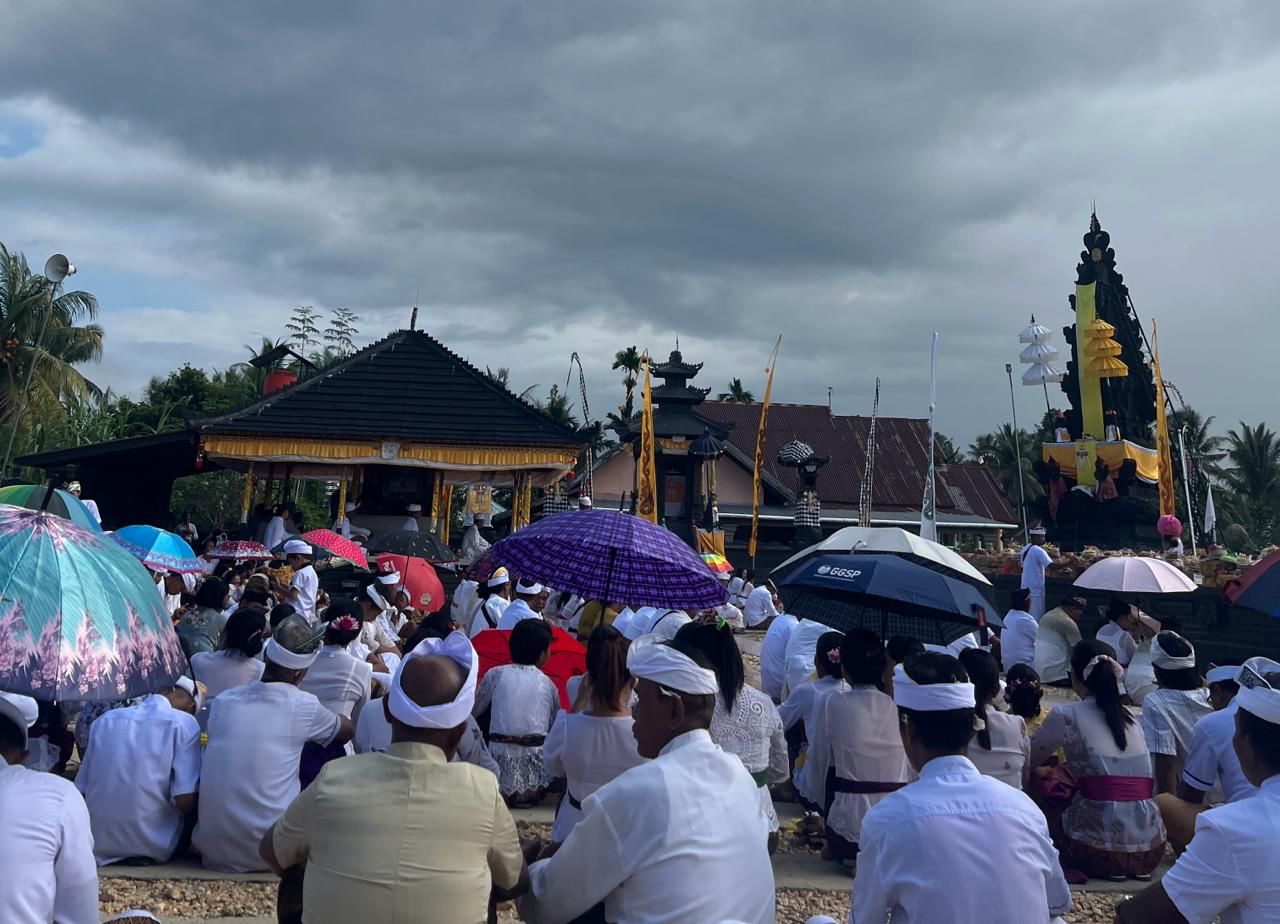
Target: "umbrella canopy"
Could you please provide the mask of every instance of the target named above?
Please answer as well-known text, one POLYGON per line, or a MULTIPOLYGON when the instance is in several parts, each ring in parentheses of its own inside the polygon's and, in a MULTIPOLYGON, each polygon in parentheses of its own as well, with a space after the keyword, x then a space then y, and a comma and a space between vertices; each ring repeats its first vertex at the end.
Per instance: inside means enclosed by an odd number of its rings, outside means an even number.
POLYGON ((155 571, 166 571, 182 574, 199 574, 205 571, 190 545, 176 534, 148 525, 134 525, 124 527, 109 534, 112 540, 147 567, 155 571))
POLYGON ((717 553, 702 553, 701 557, 708 567, 716 574, 724 574, 733 572, 733 567, 727 559, 717 553))
POLYGON ((1051 363, 1036 363, 1028 368, 1021 376, 1022 384, 1030 386, 1061 382, 1065 374, 1059 367, 1051 363))
POLYGON ((321 548, 362 568, 369 568, 368 560, 363 549, 356 543, 339 535, 328 529, 315 529, 303 534, 299 538, 314 547, 321 548))
POLYGON ((261 543, 255 541, 237 540, 227 540, 217 544, 205 557, 217 560, 250 561, 270 561, 274 555, 261 543))
POLYGON ((88 508, 77 497, 66 491, 57 488, 50 499, 47 508, 43 506, 48 490, 47 486, 18 484, 0 488, 0 504, 9 505, 35 510, 44 509, 48 512, 61 517, 93 532, 102 533, 101 526, 88 508))
MULTIPOLYGON (((586 648, 561 629, 552 627, 553 636, 548 659, 541 669, 555 684, 559 693, 561 707, 567 711, 573 707, 567 691, 567 683, 570 677, 586 674, 586 648)), ((509 647, 510 630, 489 629, 478 633, 471 641, 480 658, 478 680, 489 670, 498 666, 511 663, 509 647)))
POLYGON ((602 600, 681 609, 704 609, 722 605, 728 597, 725 589, 700 556, 673 533, 639 517, 614 511, 586 510, 552 515, 501 540, 493 548, 494 559, 520 577, 531 578, 591 600, 602 600))
POLYGON ((0 508, 0 690, 28 695, 43 701, 78 700, 96 701, 129 698, 170 687, 181 672, 185 662, 168 614, 151 576, 128 552, 102 534, 90 532, 56 516, 5 505, 0 508))
POLYGON ((400 572, 401 578, 401 587, 409 593, 411 606, 426 613, 434 613, 441 609, 446 601, 446 595, 441 582, 432 565, 423 559, 391 554, 384 554, 376 557, 377 568, 382 573, 400 572))
POLYGON ((894 555, 822 554, 811 557, 793 569, 778 585, 785 594, 787 611, 846 632, 854 628, 866 628, 885 638, 902 633, 926 643, 945 645, 981 627, 1003 625, 986 599, 974 585, 894 555))
POLYGON ((1274 617, 1280 616, 1280 552, 1273 552, 1248 569, 1237 579, 1232 581, 1224 590, 1224 594, 1229 601, 1238 605, 1250 608, 1274 617))
POLYGON ((848 527, 837 531, 830 536, 789 559, 775 569, 774 574, 784 574, 788 569, 817 554, 834 554, 889 553, 950 575, 988 586, 992 583, 966 559, 947 547, 896 527, 848 527))
POLYGON ((388 553, 404 555, 423 559, 430 562, 456 561, 456 555, 448 545, 436 535, 428 531, 397 530, 377 535, 369 545, 369 551, 376 553, 388 553))
POLYGON ((1091 566, 1076 579, 1074 586, 1084 589, 1138 594, 1193 593, 1197 586, 1181 571, 1168 562, 1161 559, 1136 556, 1118 556, 1102 559, 1091 566))

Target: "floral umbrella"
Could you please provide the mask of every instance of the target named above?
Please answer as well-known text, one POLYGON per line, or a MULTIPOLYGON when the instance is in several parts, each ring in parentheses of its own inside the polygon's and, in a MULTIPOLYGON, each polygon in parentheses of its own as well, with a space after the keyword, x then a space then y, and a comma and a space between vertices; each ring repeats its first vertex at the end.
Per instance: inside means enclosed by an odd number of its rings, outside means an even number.
POLYGON ((24 694, 43 701, 93 701, 131 698, 171 686, 186 664, 168 614, 151 576, 132 555, 102 534, 91 532, 51 514, 5 505, 0 507, 0 690, 24 694))
POLYGON ((273 557, 272 552, 259 542, 246 540, 224 540, 216 545, 205 557, 216 560, 253 561, 270 561, 273 557))
POLYGON ((204 572, 204 568, 189 544, 177 534, 147 525, 135 525, 124 527, 110 534, 110 538, 152 571, 167 571, 179 574, 200 574, 204 572))

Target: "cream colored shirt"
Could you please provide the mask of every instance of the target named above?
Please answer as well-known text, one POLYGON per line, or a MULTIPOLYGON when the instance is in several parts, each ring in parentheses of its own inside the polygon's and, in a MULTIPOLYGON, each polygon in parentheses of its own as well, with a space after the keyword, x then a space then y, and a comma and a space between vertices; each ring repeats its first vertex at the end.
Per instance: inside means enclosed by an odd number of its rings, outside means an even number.
POLYGON ((515 824, 500 795, 496 776, 471 764, 447 762, 441 749, 422 743, 395 742, 383 753, 362 754, 327 763, 315 781, 293 801, 274 830, 273 844, 277 859, 285 868, 307 859, 303 901, 305 924, 345 924, 362 921, 396 924, 430 920, 439 924, 472 924, 486 920, 491 887, 512 888, 519 881, 523 860, 515 824))

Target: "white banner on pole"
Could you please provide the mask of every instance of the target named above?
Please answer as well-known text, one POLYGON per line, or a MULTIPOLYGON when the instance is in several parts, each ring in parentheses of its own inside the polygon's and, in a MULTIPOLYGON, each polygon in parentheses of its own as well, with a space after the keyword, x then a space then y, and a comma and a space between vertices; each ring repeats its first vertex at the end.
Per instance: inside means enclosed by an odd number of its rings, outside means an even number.
POLYGON ((934 421, 936 401, 936 352, 938 336, 936 331, 932 334, 930 364, 929 425, 927 472, 922 505, 920 533, 921 537, 933 541, 937 541, 936 515, 935 503, 936 499, 935 488, 935 426, 934 421))

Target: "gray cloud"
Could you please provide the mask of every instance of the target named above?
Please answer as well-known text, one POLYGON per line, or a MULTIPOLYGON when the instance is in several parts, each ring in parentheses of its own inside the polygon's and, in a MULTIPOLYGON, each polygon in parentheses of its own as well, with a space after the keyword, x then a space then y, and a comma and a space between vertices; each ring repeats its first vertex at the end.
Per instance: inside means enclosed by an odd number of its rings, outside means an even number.
MULTIPOLYGON (((1060 327, 1090 200, 1096 198, 1141 313, 1159 315, 1166 370, 1193 402, 1228 419, 1269 413, 1249 370, 1267 365, 1270 350, 1238 333, 1263 322, 1278 275, 1269 257, 1277 148, 1278 8, 1261 2, 1012 3, 770 3, 308 4, 304 12, 273 4, 180 5, 155 0, 128 4, 43 4, 9 10, 0 44, 0 104, 48 126, 44 146, 0 164, 0 205, 10 246, 76 248, 88 284, 93 263, 157 279, 167 304, 131 303, 127 293, 108 311, 108 352, 149 340, 157 317, 207 329, 197 345, 145 350, 145 363, 109 361, 103 372, 124 388, 182 361, 220 363, 299 302, 355 307, 369 336, 403 323, 414 292, 421 290, 423 324, 481 364, 511 366, 516 383, 560 384, 572 349, 585 356, 599 413, 620 397, 608 358, 631 341, 665 352, 677 334, 715 388, 735 374, 762 392, 764 359, 779 331, 786 337, 776 393, 786 401, 824 401, 829 385, 841 410, 866 412, 875 375, 886 379, 886 412, 923 415, 929 331, 942 332, 940 426, 965 440, 1004 419, 1004 365, 1030 312, 1060 327)), ((1039 405, 1029 388, 1018 394, 1028 421, 1039 405)))

